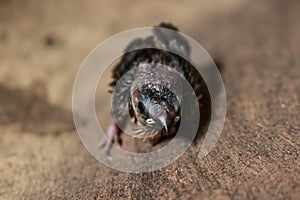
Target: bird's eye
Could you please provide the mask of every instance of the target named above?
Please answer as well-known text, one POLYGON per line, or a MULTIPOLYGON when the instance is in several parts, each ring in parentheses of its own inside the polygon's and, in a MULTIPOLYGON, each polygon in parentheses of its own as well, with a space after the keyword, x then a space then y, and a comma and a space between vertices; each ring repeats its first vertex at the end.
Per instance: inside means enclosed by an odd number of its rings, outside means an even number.
POLYGON ((138 103, 138 107, 139 111, 143 113, 145 111, 145 107, 143 103, 140 101, 138 103))

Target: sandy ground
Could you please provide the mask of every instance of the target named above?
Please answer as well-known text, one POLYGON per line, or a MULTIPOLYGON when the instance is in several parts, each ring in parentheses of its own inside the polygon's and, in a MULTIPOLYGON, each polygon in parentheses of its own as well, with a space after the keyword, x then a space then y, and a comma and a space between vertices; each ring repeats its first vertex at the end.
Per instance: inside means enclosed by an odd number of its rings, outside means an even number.
MULTIPOLYGON (((300 172, 299 163, 300 137, 300 57, 300 28, 298 21, 300 17, 300 1, 264 1, 256 2, 231 0, 178 2, 138 1, 75 1, 40 1, 36 0, 22 1, 0 0, 0 199, 178 199, 297 199, 300 195, 300 172), (193 146, 176 162, 159 171, 141 174, 132 174, 115 171, 101 164, 88 153, 81 143, 74 128, 71 110, 71 98, 74 79, 81 62, 91 49, 110 35, 132 28, 155 25, 162 21, 169 21, 175 24, 185 33, 191 36, 204 46, 211 55, 221 60, 224 67, 223 76, 227 93, 227 116, 225 126, 218 144, 208 156, 201 160, 196 157, 198 149, 193 146)), ((105 88, 98 93, 99 106, 105 106, 109 101, 105 88)))

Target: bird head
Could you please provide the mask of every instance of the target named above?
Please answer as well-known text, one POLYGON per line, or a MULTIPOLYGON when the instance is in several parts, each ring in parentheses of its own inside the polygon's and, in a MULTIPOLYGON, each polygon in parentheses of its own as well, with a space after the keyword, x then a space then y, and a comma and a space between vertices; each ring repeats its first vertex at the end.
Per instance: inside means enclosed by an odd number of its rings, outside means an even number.
POLYGON ((134 114, 138 122, 142 125, 139 129, 135 134, 136 137, 150 137, 161 131, 168 133, 170 127, 175 123, 179 121, 180 105, 178 100, 175 94, 163 85, 151 84, 149 83, 139 88, 132 93, 131 101, 134 114))

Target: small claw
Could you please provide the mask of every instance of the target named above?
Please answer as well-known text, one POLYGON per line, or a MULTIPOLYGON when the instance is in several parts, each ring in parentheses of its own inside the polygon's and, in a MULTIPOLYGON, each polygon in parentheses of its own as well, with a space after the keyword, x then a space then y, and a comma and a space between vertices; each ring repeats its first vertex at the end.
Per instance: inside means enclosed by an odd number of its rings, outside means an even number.
POLYGON ((123 143, 122 137, 121 139, 120 135, 118 135, 117 140, 118 143, 121 147, 123 143))
POLYGON ((113 145, 115 141, 121 146, 122 145, 122 141, 121 134, 122 131, 115 122, 113 119, 107 130, 107 135, 108 139, 104 141, 102 145, 101 144, 101 148, 104 148, 107 155, 108 155, 109 157, 112 146, 113 145))

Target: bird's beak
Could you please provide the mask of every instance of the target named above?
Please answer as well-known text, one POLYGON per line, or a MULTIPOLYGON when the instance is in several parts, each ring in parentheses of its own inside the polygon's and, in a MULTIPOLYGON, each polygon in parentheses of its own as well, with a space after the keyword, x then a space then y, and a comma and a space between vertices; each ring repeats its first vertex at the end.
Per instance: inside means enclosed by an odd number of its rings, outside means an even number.
POLYGON ((149 110, 149 113, 152 119, 153 119, 158 123, 163 126, 166 131, 167 132, 168 132, 167 121, 167 114, 163 107, 162 106, 158 104, 155 104, 151 106, 149 110))
POLYGON ((168 132, 168 129, 166 119, 166 115, 161 115, 163 116, 159 116, 158 119, 161 124, 161 126, 162 124, 166 132, 168 132))

